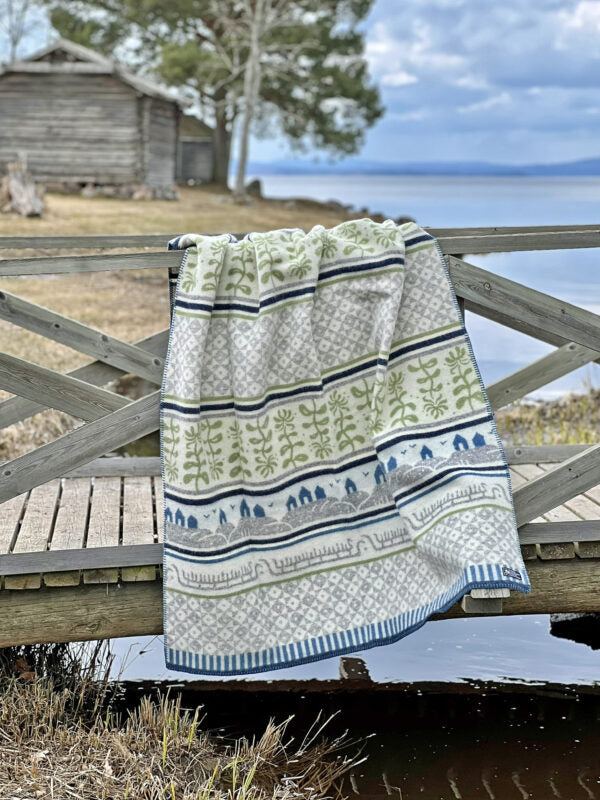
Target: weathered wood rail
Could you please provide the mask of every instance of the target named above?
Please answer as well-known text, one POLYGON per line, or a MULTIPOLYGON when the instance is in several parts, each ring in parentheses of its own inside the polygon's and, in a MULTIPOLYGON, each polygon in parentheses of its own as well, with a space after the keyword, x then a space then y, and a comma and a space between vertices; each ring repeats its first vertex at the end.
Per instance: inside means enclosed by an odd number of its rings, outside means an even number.
MULTIPOLYGON (((181 254, 163 251, 173 233, 137 236, 0 237, 0 319, 75 349, 94 360, 63 375, 12 355, 0 353, 0 388, 15 395, 0 403, 0 429, 50 408, 66 411, 84 424, 52 442, 0 466, 0 646, 22 643, 75 640, 159 633, 162 627, 162 486, 158 458, 105 458, 108 453, 158 429, 159 389, 169 333, 164 330, 132 344, 3 291, 1 277, 132 269, 164 269, 166 292, 169 274, 176 273, 181 254), (141 376, 156 388, 135 402, 104 387, 125 373, 141 376), (70 252, 67 254, 2 258, 2 251, 70 252), (78 254, 76 250, 134 250, 138 252, 78 254)), ((532 595, 517 594, 504 600, 502 611, 507 614, 600 611, 600 445, 508 447, 520 539, 532 581, 532 595)), ((461 307, 555 346, 550 354, 486 387, 495 411, 587 363, 600 361, 600 316, 471 264, 463 254, 600 247, 600 225, 518 228, 430 229, 448 257, 452 279, 461 307)), ((470 596, 464 608, 471 613, 498 613, 502 601, 482 600, 470 596)), ((459 605, 445 616, 464 614, 459 605)))

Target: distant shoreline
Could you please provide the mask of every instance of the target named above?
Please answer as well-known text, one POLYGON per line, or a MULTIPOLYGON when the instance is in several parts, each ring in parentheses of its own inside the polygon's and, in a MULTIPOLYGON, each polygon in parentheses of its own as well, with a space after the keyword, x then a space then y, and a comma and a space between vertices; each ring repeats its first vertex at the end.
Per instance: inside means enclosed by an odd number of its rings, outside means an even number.
POLYGON ((372 178, 416 178, 420 177, 431 178, 453 178, 496 179, 500 178, 537 179, 586 179, 595 180, 600 179, 600 172, 596 174, 543 174, 510 172, 498 173, 438 172, 416 172, 353 171, 316 170, 312 171, 304 171, 300 169, 287 168, 274 170, 268 169, 248 169, 249 179, 268 177, 301 177, 305 178, 342 177, 355 178, 359 177, 372 178))
POLYGON ((443 177, 567 177, 600 177, 600 158, 589 158, 575 161, 545 164, 501 164, 483 161, 443 161, 383 162, 364 159, 355 159, 339 163, 312 161, 303 161, 295 159, 281 159, 271 162, 251 162, 248 169, 248 174, 278 175, 293 175, 404 176, 411 177, 420 176, 443 177))

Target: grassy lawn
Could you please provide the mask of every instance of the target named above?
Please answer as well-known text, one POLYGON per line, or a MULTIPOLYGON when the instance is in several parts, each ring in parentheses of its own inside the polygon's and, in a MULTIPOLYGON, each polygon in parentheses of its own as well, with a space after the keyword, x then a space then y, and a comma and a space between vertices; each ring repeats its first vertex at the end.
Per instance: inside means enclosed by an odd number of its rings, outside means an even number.
MULTIPOLYGON (((99 233, 165 233, 165 247, 168 235, 192 231, 211 233, 226 231, 240 232, 298 226, 307 229, 318 223, 331 226, 343 220, 340 216, 314 203, 300 203, 296 211, 274 202, 254 199, 251 206, 232 205, 229 195, 212 190, 185 188, 180 202, 138 202, 100 198, 88 199, 75 196, 51 195, 47 197, 47 212, 42 219, 27 219, 12 215, 0 216, 0 235, 69 235, 99 233)), ((32 277, 0 278, 0 288, 128 341, 134 341, 168 326, 168 298, 165 270, 132 271, 32 277)), ((0 350, 63 371, 85 362, 85 357, 39 336, 18 329, 0 320, 0 350)), ((0 251, 0 257, 20 257, 51 254, 48 251, 0 251)))
MULTIPOLYGON (((51 194, 46 196, 46 212, 42 218, 25 218, 12 214, 0 215, 0 236, 16 236, 165 233, 165 249, 169 235, 194 231, 205 233, 258 231, 290 227, 309 229, 318 223, 331 227, 345 218, 317 203, 302 200, 295 203, 253 199, 250 205, 232 204, 230 195, 214 187, 182 189, 180 202, 158 201, 148 202, 51 194)), ((111 271, 86 274, 10 277, 0 278, 0 290, 12 293, 129 342, 133 342, 168 326, 169 313, 166 270, 111 271)), ((59 371, 65 372, 89 361, 87 356, 0 320, 0 350, 59 371)), ((60 412, 48 411, 3 431, 0 443, 0 460, 17 456, 53 439, 74 426, 75 420, 60 412)), ((0 250, 0 259, 63 255, 71 251, 0 250)), ((9 396, 0 391, 0 400, 9 396)))
POLYGON ((82 235, 96 233, 164 233, 173 234, 193 231, 202 233, 235 232, 255 230, 259 231, 285 227, 309 228, 318 223, 330 226, 342 221, 343 217, 317 203, 301 200, 295 208, 289 208, 285 202, 253 199, 250 206, 232 204, 230 195, 214 187, 181 188, 181 201, 137 201, 102 198, 84 198, 77 195, 46 195, 47 209, 42 219, 24 218, 12 214, 0 216, 0 235, 22 236, 33 235, 82 235))

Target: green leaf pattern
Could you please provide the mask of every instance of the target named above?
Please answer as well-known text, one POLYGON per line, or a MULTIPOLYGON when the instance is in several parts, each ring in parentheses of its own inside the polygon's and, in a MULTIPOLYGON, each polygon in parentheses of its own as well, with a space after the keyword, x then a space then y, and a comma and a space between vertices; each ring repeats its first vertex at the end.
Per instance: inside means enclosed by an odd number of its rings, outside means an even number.
POLYGON ((434 356, 418 357, 417 364, 408 364, 408 371, 419 375, 416 379, 419 392, 422 396, 424 409, 427 415, 437 420, 443 416, 448 410, 449 405, 447 397, 443 390, 443 383, 440 379, 441 371, 438 365, 438 358, 434 356))
MULTIPOLYGON (((467 344, 457 339, 434 352, 416 353, 397 362, 375 367, 321 387, 319 391, 281 398, 250 414, 237 407, 249 398, 235 397, 236 410, 224 411, 220 416, 200 414, 200 418, 163 418, 162 439, 166 481, 200 491, 218 482, 250 482, 276 478, 280 473, 301 470, 314 463, 338 460, 344 456, 373 447, 372 437, 451 416, 455 412, 478 409, 486 404, 467 344)), ((259 293, 310 278, 316 257, 322 261, 364 256, 402 246, 402 234, 396 226, 378 226, 362 219, 342 223, 334 233, 320 227, 317 242, 309 245, 304 235, 286 232, 259 235, 233 244, 228 250, 226 236, 203 242, 198 248, 205 269, 196 267, 196 251, 189 253, 181 283, 184 292, 216 292, 221 286, 226 296, 255 297, 259 293), (201 288, 193 284, 200 278, 201 288)), ((340 362, 339 368, 342 373, 346 364, 340 362)), ((311 380, 322 380, 318 373, 311 380)), ((289 336, 284 346, 291 347, 289 336)))
POLYGON ((485 402, 480 386, 479 379, 475 372, 466 346, 457 346, 445 357, 445 363, 450 369, 454 386, 452 393, 455 398, 456 409, 461 409, 467 404, 471 411, 481 407, 485 402))
POLYGON ((248 240, 241 240, 232 250, 232 254, 229 259, 227 275, 228 280, 225 285, 225 291, 234 293, 234 295, 241 294, 249 296, 252 290, 252 285, 256 279, 256 275, 254 269, 254 248, 252 243, 248 240))
POLYGON ((299 410, 302 415, 309 419, 302 423, 302 428, 308 431, 313 431, 309 435, 310 446, 315 456, 320 459, 324 459, 330 456, 333 451, 331 441, 329 423, 329 417, 327 414, 327 406, 325 402, 318 404, 314 397, 308 406, 302 402, 299 406, 299 410))

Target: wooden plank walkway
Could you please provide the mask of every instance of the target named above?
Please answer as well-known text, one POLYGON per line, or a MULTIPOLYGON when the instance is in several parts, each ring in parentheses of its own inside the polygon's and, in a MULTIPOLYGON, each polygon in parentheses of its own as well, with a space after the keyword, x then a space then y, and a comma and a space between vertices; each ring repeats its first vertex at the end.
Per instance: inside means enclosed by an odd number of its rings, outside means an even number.
MULTIPOLYGON (((78 476, 52 480, 0 505, 0 590, 38 589, 42 586, 67 586, 153 580, 159 579, 162 560, 162 481, 156 470, 158 459, 105 459, 106 463, 99 476, 85 476, 85 470, 79 470, 78 476), (118 475, 118 470, 132 474, 118 475)), ((522 548, 526 561, 600 558, 600 484, 549 510, 520 528, 522 548)), ((512 464, 510 468, 513 491, 544 474, 556 465, 551 462, 512 464)))
MULTIPOLYGON (((0 388, 17 395, 0 403, 0 429, 26 419, 46 408, 63 410, 85 423, 57 439, 0 466, 0 645, 69 641, 160 633, 162 629, 162 492, 158 458, 128 459, 103 456, 159 428, 159 391, 168 336, 166 329, 132 344, 12 294, 0 288, 0 319, 96 359, 64 375, 10 354, 0 353, 0 388), (140 376, 157 388, 134 402, 114 393, 111 382, 125 373, 140 376)), ((444 616, 487 614, 546 614, 554 612, 600 612, 600 444, 567 446, 548 445, 506 447, 511 471, 520 541, 532 584, 532 595, 475 590, 444 616)), ((600 247, 600 224, 538 227, 430 229, 444 250, 460 308, 552 345, 553 351, 486 387, 494 412, 588 363, 600 363, 600 315, 492 273, 467 261, 465 254, 600 247)), ((163 248, 172 234, 144 236, 0 237, 0 276, 95 272, 99 270, 162 269, 166 288, 179 267, 181 252, 149 252, 141 248, 163 248), (2 258, 2 251, 13 249, 56 251, 40 257, 2 258), (138 248, 129 253, 60 253, 61 249, 138 248)))
POLYGON ((163 505, 161 477, 150 475, 102 475, 98 477, 69 477, 51 481, 0 505, 0 569, 1 589, 30 589, 45 586, 76 586, 82 581, 86 584, 154 580, 160 577, 157 567, 162 563, 162 531, 163 505))
MULTIPOLYGON (((162 633, 162 485, 156 458, 137 459, 105 458, 78 469, 75 475, 49 481, 0 505, 0 613, 4 622, 0 629, 0 647, 21 644, 135 636, 162 633)), ((494 614, 545 614, 553 612, 600 611, 600 484, 520 527, 520 538, 532 585, 532 593, 527 596, 514 592, 499 605, 469 597, 466 609, 469 615, 494 614)), ((556 462, 542 461, 511 464, 512 483, 515 491, 554 467, 556 462)), ((464 617, 465 612, 458 603, 444 617, 464 617)))

